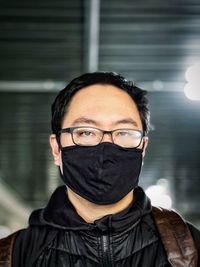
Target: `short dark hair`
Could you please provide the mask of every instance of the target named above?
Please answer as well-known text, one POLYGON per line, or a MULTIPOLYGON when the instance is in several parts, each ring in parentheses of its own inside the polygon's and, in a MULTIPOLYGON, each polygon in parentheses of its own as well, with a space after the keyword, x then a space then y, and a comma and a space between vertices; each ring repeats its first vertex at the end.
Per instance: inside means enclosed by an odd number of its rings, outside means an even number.
POLYGON ((91 85, 98 84, 106 84, 115 86, 127 92, 131 97, 135 103, 139 112, 143 128, 144 133, 147 134, 149 129, 150 122, 150 113, 148 107, 148 101, 146 97, 147 91, 144 90, 134 85, 132 81, 128 81, 121 75, 114 72, 94 72, 92 73, 87 73, 80 76, 72 80, 64 89, 59 92, 52 105, 52 121, 51 119, 52 132, 58 136, 59 132, 61 129, 63 120, 70 102, 74 94, 81 89, 91 85))

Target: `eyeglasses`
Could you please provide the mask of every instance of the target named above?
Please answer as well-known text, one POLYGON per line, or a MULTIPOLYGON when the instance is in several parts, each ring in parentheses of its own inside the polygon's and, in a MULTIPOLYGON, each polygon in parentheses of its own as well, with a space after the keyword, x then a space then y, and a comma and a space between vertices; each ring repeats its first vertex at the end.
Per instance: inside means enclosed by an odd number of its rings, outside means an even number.
POLYGON ((87 127, 82 126, 78 127, 73 127, 61 129, 62 130, 58 133, 63 136, 60 139, 61 146, 64 146, 61 144, 65 144, 69 142, 69 138, 68 134, 70 133, 74 144, 81 146, 94 146, 99 144, 103 140, 104 134, 110 134, 112 139, 112 142, 122 147, 129 148, 135 148, 139 147, 141 143, 144 136, 143 132, 139 130, 127 129, 116 129, 111 131, 107 131, 103 130, 93 127, 87 127))

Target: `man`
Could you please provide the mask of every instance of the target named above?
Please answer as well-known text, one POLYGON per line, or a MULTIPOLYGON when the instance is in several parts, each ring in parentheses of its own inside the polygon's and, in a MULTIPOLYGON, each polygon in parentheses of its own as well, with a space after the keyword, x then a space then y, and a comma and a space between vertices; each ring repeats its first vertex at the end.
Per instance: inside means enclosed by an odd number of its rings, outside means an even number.
MULTIPOLYGON (((75 79, 64 89, 57 96, 52 106, 52 133, 49 138, 55 164, 59 168, 64 185, 55 190, 46 208, 34 211, 31 215, 29 221, 29 227, 17 233, 10 243, 14 243, 12 253, 12 266, 63 267, 74 266, 79 267, 112 266, 157 267, 180 266, 197 266, 197 254, 200 248, 200 232, 193 226, 186 223, 180 235, 175 235, 180 232, 179 219, 172 222, 174 230, 167 226, 160 230, 153 215, 150 201, 138 184, 138 180, 143 160, 148 143, 149 113, 145 91, 138 88, 118 74, 97 72, 83 75, 75 79), (179 251, 187 251, 180 255, 179 251), (174 264, 172 258, 179 264, 174 264), (173 231, 172 238, 168 239, 173 231), (186 233, 188 229, 188 240, 186 233), (177 240, 181 242, 176 245, 177 240)), ((162 214, 158 212, 162 226, 164 220, 162 214)))

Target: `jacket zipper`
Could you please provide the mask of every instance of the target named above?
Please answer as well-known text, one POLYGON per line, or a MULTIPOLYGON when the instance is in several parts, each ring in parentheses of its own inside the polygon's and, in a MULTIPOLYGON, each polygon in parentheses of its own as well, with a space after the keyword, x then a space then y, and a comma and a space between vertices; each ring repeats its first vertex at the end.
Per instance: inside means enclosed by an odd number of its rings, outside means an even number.
POLYGON ((113 265, 113 263, 111 257, 110 245, 109 240, 109 236, 107 235, 102 235, 101 238, 102 255, 102 262, 104 267, 112 267, 113 265))

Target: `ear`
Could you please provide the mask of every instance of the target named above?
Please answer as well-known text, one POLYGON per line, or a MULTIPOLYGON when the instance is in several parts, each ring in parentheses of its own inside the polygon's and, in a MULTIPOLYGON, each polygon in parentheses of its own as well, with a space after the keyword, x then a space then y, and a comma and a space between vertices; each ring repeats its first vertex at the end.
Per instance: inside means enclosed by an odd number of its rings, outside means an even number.
POLYGON ((54 159, 54 164, 58 166, 61 166, 61 152, 57 141, 56 136, 55 134, 51 134, 49 138, 49 142, 51 147, 52 154, 54 159))
POLYGON ((143 154, 142 152, 143 159, 146 153, 146 149, 148 145, 149 139, 146 135, 144 138, 143 136, 143 154))

